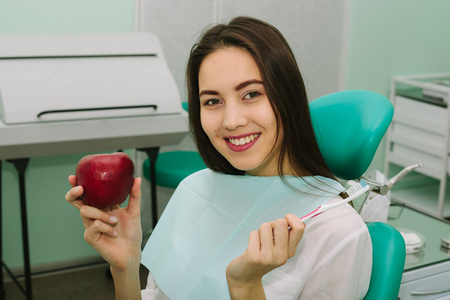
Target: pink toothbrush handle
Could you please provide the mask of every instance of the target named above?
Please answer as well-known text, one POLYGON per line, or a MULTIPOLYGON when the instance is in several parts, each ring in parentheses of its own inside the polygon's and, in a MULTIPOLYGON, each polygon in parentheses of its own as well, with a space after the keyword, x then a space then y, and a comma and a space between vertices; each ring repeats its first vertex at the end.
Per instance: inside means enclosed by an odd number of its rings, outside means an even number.
POLYGON ((321 208, 323 206, 319 206, 319 207, 310 213, 306 215, 301 218, 302 221, 306 220, 320 214, 322 212, 318 213, 317 213, 321 208))

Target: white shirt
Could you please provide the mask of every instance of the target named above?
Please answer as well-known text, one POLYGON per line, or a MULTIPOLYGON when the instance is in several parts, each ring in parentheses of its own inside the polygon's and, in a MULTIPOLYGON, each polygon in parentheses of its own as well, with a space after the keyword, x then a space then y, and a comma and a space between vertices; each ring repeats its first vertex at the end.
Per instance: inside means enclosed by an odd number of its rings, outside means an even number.
MULTIPOLYGON (((263 278, 263 284, 267 300, 278 299, 280 294, 287 290, 294 291, 295 295, 290 299, 331 299, 336 300, 343 299, 347 300, 363 298, 368 290, 372 265, 372 246, 367 227, 354 209, 347 204, 330 210, 317 216, 309 221, 302 239, 299 245, 295 256, 289 259, 296 263, 282 266, 272 271, 263 278)), ((151 273, 148 275, 147 287, 141 291, 142 299, 149 300, 165 300, 169 299, 158 287, 151 273)), ((332 199, 331 203, 340 199, 332 199)))

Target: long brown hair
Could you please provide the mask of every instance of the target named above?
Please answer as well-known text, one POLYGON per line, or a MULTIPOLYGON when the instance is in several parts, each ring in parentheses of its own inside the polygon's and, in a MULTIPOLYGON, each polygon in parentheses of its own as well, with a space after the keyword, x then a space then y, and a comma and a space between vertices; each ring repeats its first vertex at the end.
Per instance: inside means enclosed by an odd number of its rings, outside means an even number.
POLYGON ((318 147, 312 125, 304 82, 294 56, 288 44, 280 32, 273 26, 263 21, 248 17, 236 17, 228 25, 222 24, 216 25, 204 32, 197 43, 192 47, 187 67, 186 76, 188 96, 190 130, 199 151, 206 165, 212 170, 227 174, 244 174, 244 171, 235 168, 216 150, 203 130, 201 126, 198 76, 201 64, 205 57, 218 49, 236 47, 245 50, 252 56, 260 71, 267 95, 276 118, 278 131, 282 128, 283 132, 278 165, 279 174, 283 174, 282 166, 285 159, 289 161, 297 175, 319 175, 335 179, 333 175, 326 165, 318 147))

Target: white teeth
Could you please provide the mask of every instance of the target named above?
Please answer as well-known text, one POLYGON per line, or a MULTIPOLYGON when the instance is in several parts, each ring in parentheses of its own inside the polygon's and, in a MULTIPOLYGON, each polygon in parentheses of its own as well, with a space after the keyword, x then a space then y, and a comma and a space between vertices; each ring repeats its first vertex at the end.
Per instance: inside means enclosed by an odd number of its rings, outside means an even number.
POLYGON ((259 134, 253 134, 244 138, 236 139, 229 139, 229 140, 233 145, 237 145, 237 146, 241 145, 245 145, 245 144, 249 143, 259 136, 261 135, 259 134))

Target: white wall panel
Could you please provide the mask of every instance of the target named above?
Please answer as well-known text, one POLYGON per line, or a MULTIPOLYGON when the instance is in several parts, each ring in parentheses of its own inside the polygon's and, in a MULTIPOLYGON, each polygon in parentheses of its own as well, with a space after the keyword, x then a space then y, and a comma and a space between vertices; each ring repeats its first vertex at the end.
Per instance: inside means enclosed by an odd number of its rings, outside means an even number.
POLYGON ((184 77, 185 66, 190 48, 204 27, 216 21, 225 22, 236 16, 245 15, 259 18, 272 24, 281 31, 293 49, 306 83, 309 98, 314 99, 325 94, 336 91, 340 89, 340 75, 343 74, 341 58, 347 56, 342 54, 346 41, 344 30, 345 26, 344 14, 347 0, 325 0, 321 1, 295 0, 276 1, 272 0, 194 0, 188 1, 166 0, 143 0, 143 11, 142 15, 143 29, 151 31, 159 36, 163 48, 166 54, 166 58, 179 86, 181 94, 185 96, 184 77))
POLYGON ((220 19, 227 20, 234 16, 241 15, 256 17, 270 23, 279 29, 285 37, 293 50, 305 81, 310 101, 325 94, 339 90, 339 79, 343 44, 343 21, 344 9, 346 0, 325 0, 321 1, 295 0, 275 1, 267 0, 263 1, 257 0, 229 0, 221 2, 220 19))
POLYGON ((174 76, 180 91, 182 101, 187 101, 186 97, 185 80, 185 70, 188 57, 191 48, 204 28, 208 25, 214 22, 215 1, 211 0, 191 0, 187 1, 171 0, 144 0, 142 3, 142 29, 146 31, 150 31, 156 34, 159 39, 169 66, 174 76))

